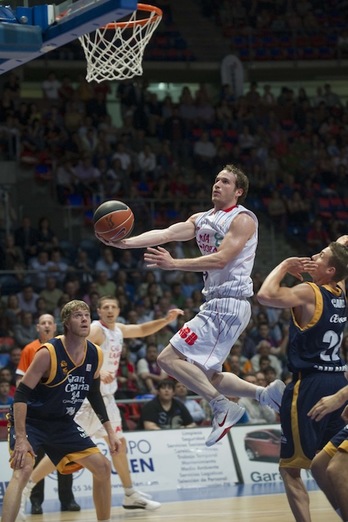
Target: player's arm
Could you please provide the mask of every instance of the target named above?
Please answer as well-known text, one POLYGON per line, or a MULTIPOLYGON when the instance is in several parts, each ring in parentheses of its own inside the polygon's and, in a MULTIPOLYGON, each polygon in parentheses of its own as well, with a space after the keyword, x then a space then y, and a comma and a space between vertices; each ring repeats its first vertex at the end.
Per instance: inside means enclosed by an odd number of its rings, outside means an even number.
POLYGON ((25 463, 26 454, 29 453, 35 458, 34 452, 27 438, 26 431, 27 403, 29 401, 32 391, 41 379, 48 376, 51 364, 50 355, 47 349, 43 348, 36 353, 31 364, 22 379, 15 393, 13 408, 15 432, 15 443, 14 450, 11 456, 11 465, 15 470, 23 467, 25 463))
POLYGON ((168 251, 161 247, 156 248, 148 248, 143 257, 150 268, 160 268, 166 270, 172 270, 193 271, 200 272, 223 268, 241 252, 247 242, 255 232, 256 228, 256 224, 253 218, 247 213, 241 213, 232 222, 230 228, 216 252, 203 256, 192 258, 175 259, 170 255, 168 251))
POLYGON ((187 241, 195 237, 195 220, 199 214, 195 214, 185 221, 174 224, 167 228, 162 230, 161 229, 149 231, 142 234, 113 243, 108 243, 113 246, 122 249, 133 248, 144 248, 174 241, 187 241))
POLYGON ((348 385, 347 385, 331 396, 323 397, 316 403, 308 413, 308 416, 314 420, 319 421, 327 414, 336 410, 346 403, 348 400, 348 385))
POLYGON ((280 308, 290 308, 299 307, 306 304, 310 301, 314 301, 314 293, 308 284, 302 284, 291 287, 281 286, 281 283, 286 274, 288 273, 303 281, 302 273, 310 273, 312 269, 317 265, 309 258, 301 258, 293 257, 284 260, 277 267, 276 266, 266 278, 257 294, 258 301, 263 305, 280 308))
POLYGON ((173 321, 180 315, 184 314, 183 310, 175 308, 170 310, 164 318, 159 319, 147 322, 140 324, 128 324, 116 323, 122 332, 124 338, 145 337, 154 333, 155 333, 165 326, 169 324, 173 321))

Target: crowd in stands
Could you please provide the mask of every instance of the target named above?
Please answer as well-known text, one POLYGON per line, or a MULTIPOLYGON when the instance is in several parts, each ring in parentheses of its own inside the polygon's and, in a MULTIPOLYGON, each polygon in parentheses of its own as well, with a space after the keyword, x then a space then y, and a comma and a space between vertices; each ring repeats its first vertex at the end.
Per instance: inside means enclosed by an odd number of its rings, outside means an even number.
POLYGON ((348 7, 347 2, 332 0, 328 2, 322 2, 318 0, 306 0, 298 2, 293 2, 286 0, 249 0, 245 1, 197 0, 200 5, 202 15, 214 20, 217 26, 221 28, 222 33, 231 43, 235 51, 243 61, 252 60, 304 60, 323 59, 328 60, 346 58, 347 54, 347 33, 345 21, 348 7))

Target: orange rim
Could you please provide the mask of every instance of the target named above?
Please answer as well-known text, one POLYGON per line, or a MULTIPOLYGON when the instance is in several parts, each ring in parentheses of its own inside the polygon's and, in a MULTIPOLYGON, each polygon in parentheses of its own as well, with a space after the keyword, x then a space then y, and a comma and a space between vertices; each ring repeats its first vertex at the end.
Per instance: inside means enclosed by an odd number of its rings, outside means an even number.
MULTIPOLYGON (((163 13, 161 9, 157 7, 152 5, 139 3, 137 6, 137 10, 151 13, 152 11, 156 14, 151 18, 146 18, 138 20, 135 20, 127 22, 112 22, 105 25, 99 28, 115 29, 116 27, 122 28, 129 27, 133 27, 137 25, 143 26, 150 22, 150 23, 154 23, 159 18, 161 18, 163 13)), ((69 14, 70 9, 66 10, 56 16, 56 21, 60 20, 69 14)))
POLYGON ((128 21, 130 22, 112 22, 107 24, 102 28, 111 29, 133 27, 137 25, 143 26, 150 22, 153 23, 162 17, 162 10, 158 7, 147 4, 138 3, 137 7, 137 11, 142 11, 156 14, 151 18, 146 18, 138 20, 128 21))

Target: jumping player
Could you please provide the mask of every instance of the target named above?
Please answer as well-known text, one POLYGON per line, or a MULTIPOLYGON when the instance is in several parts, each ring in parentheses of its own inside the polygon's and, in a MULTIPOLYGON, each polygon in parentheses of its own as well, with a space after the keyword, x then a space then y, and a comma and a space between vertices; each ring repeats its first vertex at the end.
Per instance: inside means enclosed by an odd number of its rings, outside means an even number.
POLYGON ((253 287, 250 275, 253 267, 258 237, 258 222, 256 216, 242 205, 248 191, 249 181, 245 174, 233 165, 226 165, 216 178, 212 190, 213 209, 192 215, 187 221, 174 224, 165 229, 146 232, 138 236, 107 244, 123 249, 149 247, 143 257, 150 268, 203 272, 205 302, 195 317, 186 323, 172 338, 169 344, 159 355, 158 363, 164 371, 210 402, 213 414, 213 429, 206 442, 209 447, 220 440, 242 416, 245 410, 227 397, 243 396, 254 398, 278 411, 285 384, 278 380, 265 388, 244 381, 232 373, 222 372, 222 365, 235 342, 248 324, 251 316, 251 306, 249 300, 253 293, 253 287), (187 241, 195 238, 202 255, 195 258, 174 259, 166 249, 154 246, 176 241, 187 241))

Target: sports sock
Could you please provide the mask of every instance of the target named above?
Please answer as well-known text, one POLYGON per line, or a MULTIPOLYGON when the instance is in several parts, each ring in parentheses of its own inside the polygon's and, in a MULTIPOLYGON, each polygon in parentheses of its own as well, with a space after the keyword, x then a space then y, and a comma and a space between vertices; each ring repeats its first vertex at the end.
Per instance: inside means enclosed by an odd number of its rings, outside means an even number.
POLYGON ((260 401, 260 396, 262 392, 265 388, 266 387, 261 386, 257 386, 255 394, 255 399, 258 401, 260 401))
POLYGON ((218 403, 225 402, 227 400, 225 396, 221 394, 217 397, 211 400, 209 403, 213 410, 218 403))
POLYGON ((124 491, 126 496, 131 496, 134 492, 135 494, 135 491, 133 487, 132 485, 132 487, 124 488, 124 491))

